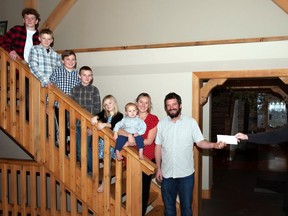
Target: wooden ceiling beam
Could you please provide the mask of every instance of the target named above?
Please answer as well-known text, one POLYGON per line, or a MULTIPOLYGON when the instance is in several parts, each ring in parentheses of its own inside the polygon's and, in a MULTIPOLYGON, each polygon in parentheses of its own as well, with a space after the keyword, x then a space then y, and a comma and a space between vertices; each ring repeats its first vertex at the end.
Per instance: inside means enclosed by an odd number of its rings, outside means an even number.
POLYGON ((38 7, 38 0, 25 0, 24 3, 24 8, 32 8, 37 9, 38 7))
POLYGON ((59 23, 60 23, 63 18, 74 4, 75 4, 77 0, 61 0, 54 10, 47 19, 42 25, 39 29, 48 28, 53 31, 54 31, 59 23))
POLYGON ((288 14, 288 0, 271 0, 276 4, 283 10, 288 14))

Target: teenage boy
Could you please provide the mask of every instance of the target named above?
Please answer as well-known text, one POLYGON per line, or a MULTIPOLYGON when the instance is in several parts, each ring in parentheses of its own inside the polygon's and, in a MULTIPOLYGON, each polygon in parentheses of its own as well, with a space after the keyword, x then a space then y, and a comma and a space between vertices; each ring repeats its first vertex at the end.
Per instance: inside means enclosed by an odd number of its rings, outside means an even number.
MULTIPOLYGON (((30 50, 33 45, 37 45, 40 43, 39 38, 39 32, 37 28, 40 21, 40 16, 36 9, 30 8, 26 8, 22 10, 22 16, 24 25, 17 25, 13 27, 7 32, 2 36, 0 36, 0 46, 8 52, 11 59, 15 60, 20 59, 25 61, 26 64, 28 61, 30 50)), ((29 121, 29 81, 26 77, 25 82, 25 95, 26 109, 26 120, 29 121)))
POLYGON ((33 46, 30 51, 29 60, 29 66, 32 73, 36 78, 40 80, 42 87, 48 87, 50 84, 50 76, 51 76, 54 69, 62 64, 61 61, 60 55, 55 52, 50 46, 53 41, 53 32, 49 29, 44 29, 40 31, 39 39, 40 43, 41 44, 33 46))
MULTIPOLYGON (((81 81, 80 84, 76 85, 72 90, 71 95, 73 99, 77 102, 84 108, 87 110, 94 116, 101 111, 101 101, 99 92, 98 88, 93 85, 92 86, 93 80, 93 73, 91 68, 87 66, 84 66, 80 68, 79 73, 79 77, 81 81)), ((92 142, 91 131, 87 129, 87 163, 88 173, 92 173, 92 145, 91 140, 92 142)), ((76 136, 76 157, 77 161, 81 161, 81 128, 80 121, 77 121, 76 136)))
POLYGON ((27 63, 31 47, 34 45, 38 45, 39 43, 38 36, 39 38, 39 32, 37 29, 38 25, 40 21, 40 16, 38 12, 34 9, 32 8, 26 8, 22 10, 22 14, 23 20, 24 25, 17 25, 13 27, 0 38, 0 46, 6 50, 9 54, 10 58, 14 60, 19 59, 24 59, 27 63))

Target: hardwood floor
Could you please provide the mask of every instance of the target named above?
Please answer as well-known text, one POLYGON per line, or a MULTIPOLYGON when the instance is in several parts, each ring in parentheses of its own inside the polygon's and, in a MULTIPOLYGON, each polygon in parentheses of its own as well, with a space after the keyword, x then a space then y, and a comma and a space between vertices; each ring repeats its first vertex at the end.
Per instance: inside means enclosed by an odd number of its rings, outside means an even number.
POLYGON ((228 156, 227 152, 223 151, 216 151, 213 157, 214 168, 213 171, 213 183, 211 199, 202 201, 202 207, 199 216, 274 216, 284 216, 283 207, 283 194, 287 180, 288 154, 288 143, 270 146, 271 145, 260 145, 248 143, 240 146, 235 155, 234 160, 230 161, 227 160, 228 156))

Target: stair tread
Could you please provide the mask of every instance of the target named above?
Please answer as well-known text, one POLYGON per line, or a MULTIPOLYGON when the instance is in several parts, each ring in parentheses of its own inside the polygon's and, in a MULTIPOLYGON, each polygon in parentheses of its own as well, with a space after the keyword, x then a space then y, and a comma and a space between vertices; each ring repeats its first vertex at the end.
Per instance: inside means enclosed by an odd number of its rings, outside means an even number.
POLYGON ((148 202, 148 206, 152 204, 152 203, 158 199, 158 193, 150 190, 149 198, 148 202))
POLYGON ((156 206, 150 211, 145 215, 147 216, 163 216, 164 214, 164 206, 158 205, 156 206))

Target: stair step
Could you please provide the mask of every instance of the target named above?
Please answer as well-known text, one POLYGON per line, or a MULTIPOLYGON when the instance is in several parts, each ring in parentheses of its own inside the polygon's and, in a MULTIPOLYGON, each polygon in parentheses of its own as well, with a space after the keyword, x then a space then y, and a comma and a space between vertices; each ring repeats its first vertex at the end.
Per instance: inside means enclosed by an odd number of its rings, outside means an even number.
POLYGON ((150 211, 145 215, 147 216, 163 216, 164 214, 164 206, 158 205, 156 206, 150 211))
POLYGON ((150 190, 149 198, 148 203, 147 207, 148 206, 152 204, 152 203, 158 199, 158 193, 150 190))

